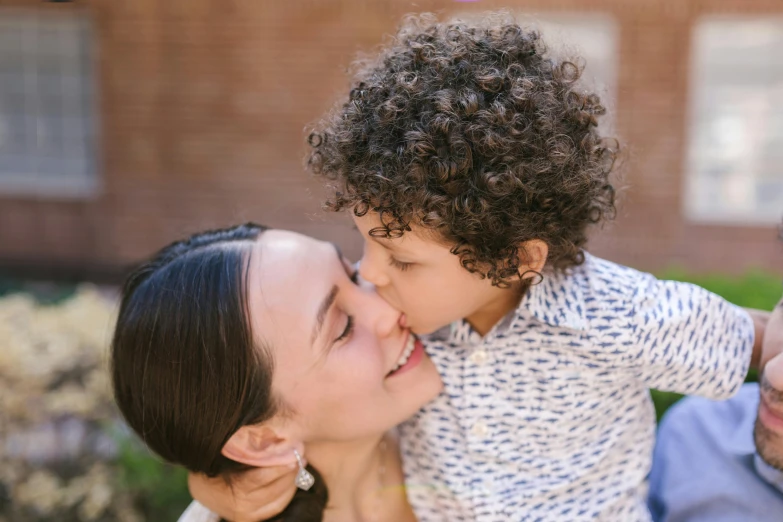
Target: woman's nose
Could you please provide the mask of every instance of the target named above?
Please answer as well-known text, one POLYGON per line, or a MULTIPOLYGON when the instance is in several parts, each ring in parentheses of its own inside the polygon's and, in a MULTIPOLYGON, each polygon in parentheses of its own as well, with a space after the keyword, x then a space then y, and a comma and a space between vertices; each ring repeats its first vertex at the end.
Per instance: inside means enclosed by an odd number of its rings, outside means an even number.
POLYGON ((362 303, 359 305, 364 313, 362 315, 368 320, 367 324, 373 331, 378 338, 397 335, 403 327, 402 318, 403 314, 391 305, 377 293, 375 287, 370 283, 366 282, 360 274, 359 285, 363 292, 362 303))
POLYGON ((402 314, 387 303, 381 297, 376 295, 377 299, 380 301, 377 305, 375 323, 374 327, 376 335, 381 338, 392 336, 396 334, 401 330, 400 319, 402 314))

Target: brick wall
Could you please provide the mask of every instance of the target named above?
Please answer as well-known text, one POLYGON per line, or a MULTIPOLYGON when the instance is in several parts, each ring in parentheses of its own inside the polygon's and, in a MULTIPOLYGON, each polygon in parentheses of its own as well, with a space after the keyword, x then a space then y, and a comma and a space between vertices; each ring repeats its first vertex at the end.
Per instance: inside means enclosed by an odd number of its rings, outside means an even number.
POLYGON ((424 0, 416 2, 385 0, 117 0, 43 4, 38 0, 0 0, 0 6, 27 6, 32 9, 81 9, 94 18, 97 33, 101 127, 100 174, 104 188, 96 199, 78 201, 0 197, 0 267, 92 276, 137 260, 167 242, 198 229, 248 220, 293 229, 339 242, 351 256, 360 253, 359 238, 345 219, 319 211, 320 188, 302 169, 305 128, 346 91, 345 68, 356 51, 372 49, 407 11, 480 10, 505 7, 518 11, 597 11, 611 14, 620 26, 616 118, 619 135, 628 148, 618 220, 592 238, 592 252, 651 271, 675 264, 697 270, 737 272, 759 265, 783 273, 783 251, 774 239, 775 227, 725 227, 688 224, 681 215, 691 28, 698 16, 709 13, 783 13, 780 0, 542 0, 462 3, 424 0))

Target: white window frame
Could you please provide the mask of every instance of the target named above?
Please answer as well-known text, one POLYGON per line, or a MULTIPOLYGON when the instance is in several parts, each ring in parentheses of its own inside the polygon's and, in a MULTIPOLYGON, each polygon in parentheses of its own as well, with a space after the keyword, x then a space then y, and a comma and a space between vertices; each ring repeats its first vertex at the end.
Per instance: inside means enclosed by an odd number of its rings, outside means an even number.
POLYGON ((541 31, 543 41, 555 55, 568 57, 572 55, 584 59, 586 63, 584 74, 581 80, 585 86, 597 93, 608 112, 602 119, 613 123, 615 119, 620 53, 620 30, 616 18, 609 13, 595 12, 568 12, 541 12, 520 16, 519 21, 523 23, 531 23, 541 31), (602 47, 610 50, 605 56, 600 56, 596 51, 602 47), (599 72, 596 71, 596 62, 600 63, 599 72))
MULTIPOLYGON (((549 51, 555 57, 583 59, 585 67, 580 83, 587 89, 599 95, 603 106, 607 108, 607 112, 600 120, 601 133, 610 137, 615 133, 619 65, 620 53, 619 45, 620 29, 617 20, 612 14, 605 12, 559 11, 554 12, 517 11, 511 14, 516 22, 523 27, 540 30, 543 41, 549 51), (596 50, 602 47, 610 50, 605 56, 599 56, 596 50), (602 62, 598 67, 596 73, 596 62, 602 62)), ((482 12, 460 11, 454 13, 453 18, 469 21, 480 21, 484 15, 482 12)))
POLYGON ((0 6, 0 32, 6 30, 6 41, 0 33, 0 81, 7 74, 6 99, 20 99, 23 107, 14 117, 3 115, 3 86, 0 84, 0 196, 45 198, 50 199, 90 199, 99 194, 101 186, 98 174, 98 122, 96 41, 92 18, 84 9, 30 9, 0 6), (3 133, 18 132, 24 139, 23 150, 3 149, 3 133), (38 73, 46 62, 49 68, 46 80, 56 79, 60 83, 44 96, 45 84, 38 73), (47 129, 53 129, 49 151, 44 150, 41 140, 45 139, 47 129), (13 121, 24 122, 25 131, 14 130, 13 121), (22 81, 18 82, 19 64, 22 64, 22 81), (58 110, 45 107, 44 99, 58 110))
MULTIPOLYGON (((686 150, 682 206, 685 219, 695 223, 736 226, 762 226, 778 224, 783 216, 783 146, 778 153, 782 159, 778 176, 765 162, 769 162, 770 141, 774 140, 783 145, 783 107, 774 115, 775 92, 783 97, 783 17, 711 16, 700 18, 692 31, 686 150), (746 52, 736 48, 737 52, 756 53, 759 63, 753 74, 769 75, 768 83, 751 83, 747 71, 733 69, 734 60, 726 50, 713 50, 714 55, 710 57, 710 37, 720 45, 734 44, 746 46, 746 52), (764 190, 764 186, 778 194, 775 201, 760 208, 758 202, 764 190), (780 138, 770 138, 768 130, 778 124, 780 138), (722 117, 714 116, 712 126, 704 125, 710 115, 723 113, 722 117), (714 63, 716 58, 726 64, 723 73, 714 63), (722 73, 731 78, 733 82, 719 83, 722 73), (744 33, 744 39, 733 36, 732 31, 744 33), (769 171, 776 177, 770 180, 769 171), (748 96, 755 89, 755 96, 748 96)), ((753 67, 745 62, 741 67, 753 67)))

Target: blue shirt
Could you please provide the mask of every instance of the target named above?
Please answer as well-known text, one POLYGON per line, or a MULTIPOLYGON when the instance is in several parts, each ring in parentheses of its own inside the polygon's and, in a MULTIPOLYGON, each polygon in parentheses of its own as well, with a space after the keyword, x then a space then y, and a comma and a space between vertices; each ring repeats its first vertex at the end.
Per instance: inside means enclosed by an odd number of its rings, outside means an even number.
POLYGON ((654 518, 657 522, 732 522, 783 521, 783 473, 770 467, 759 458, 755 450, 753 431, 759 403, 759 390, 757 384, 746 384, 734 398, 724 402, 717 402, 701 398, 687 398, 677 405, 665 416, 660 428, 650 478, 649 505, 654 518))

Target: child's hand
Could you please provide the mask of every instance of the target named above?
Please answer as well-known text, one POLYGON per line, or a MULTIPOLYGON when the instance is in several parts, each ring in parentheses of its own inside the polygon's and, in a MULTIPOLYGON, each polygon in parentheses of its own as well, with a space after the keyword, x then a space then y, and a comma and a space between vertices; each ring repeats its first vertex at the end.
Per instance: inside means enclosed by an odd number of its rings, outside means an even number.
POLYGON ((281 466, 256 468, 234 475, 230 487, 221 477, 209 478, 204 475, 190 473, 188 479, 189 490, 194 499, 214 513, 231 522, 254 522, 271 518, 281 513, 288 505, 296 492, 295 479, 298 467, 281 466))
POLYGON ((759 371, 764 370, 769 362, 773 359, 777 359, 783 352, 783 345, 776 343, 765 343, 761 351, 760 361, 758 367, 759 371))
POLYGON ((754 322, 755 338, 750 367, 759 370, 763 369, 767 362, 781 351, 778 346, 763 346, 763 340, 766 329, 766 325, 770 316, 770 312, 749 308, 745 309, 750 315, 754 322))

